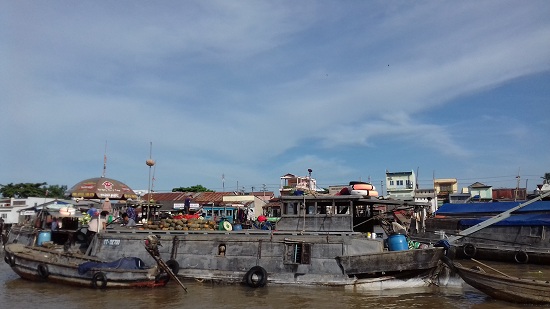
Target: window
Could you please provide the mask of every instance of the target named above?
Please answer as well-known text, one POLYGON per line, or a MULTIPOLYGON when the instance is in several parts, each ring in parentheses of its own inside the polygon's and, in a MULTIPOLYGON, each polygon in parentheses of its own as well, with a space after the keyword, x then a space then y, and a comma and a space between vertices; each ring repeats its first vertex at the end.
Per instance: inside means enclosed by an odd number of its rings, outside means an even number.
POLYGON ((392 180, 390 180, 390 185, 393 186, 394 185, 394 181, 392 180))
POLYGON ((311 244, 298 242, 296 243, 285 243, 285 253, 284 264, 311 264, 311 244))
POLYGON ((397 185, 399 186, 403 186, 403 180, 397 180, 397 185))

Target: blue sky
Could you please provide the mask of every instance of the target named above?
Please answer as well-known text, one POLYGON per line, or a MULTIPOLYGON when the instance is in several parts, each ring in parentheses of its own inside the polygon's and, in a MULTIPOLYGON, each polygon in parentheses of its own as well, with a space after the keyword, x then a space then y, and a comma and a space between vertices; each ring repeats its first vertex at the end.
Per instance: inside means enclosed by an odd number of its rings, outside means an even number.
POLYGON ((478 181, 497 188, 514 187, 519 173, 521 186, 533 190, 550 167, 550 76, 550 1, 310 1, 3 1, 0 5, 0 96, 2 141, 0 183, 43 182, 71 187, 80 180, 102 176, 105 147, 108 161, 106 176, 122 181, 134 189, 147 189, 150 169, 144 164, 152 148, 156 191, 169 191, 175 187, 199 185, 218 191, 262 189, 278 191, 280 176, 289 173, 305 176, 309 167, 320 186, 344 184, 352 180, 369 180, 379 186, 387 171, 418 171, 420 187, 431 188, 432 178, 458 178, 460 188, 478 181))

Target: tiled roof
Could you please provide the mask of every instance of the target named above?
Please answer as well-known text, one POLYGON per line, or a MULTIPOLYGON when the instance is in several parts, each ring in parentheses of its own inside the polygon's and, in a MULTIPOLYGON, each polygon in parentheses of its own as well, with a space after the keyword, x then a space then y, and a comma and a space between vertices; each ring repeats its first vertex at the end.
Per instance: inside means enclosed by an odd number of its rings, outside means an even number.
MULTIPOLYGON (((191 199, 193 203, 204 204, 210 203, 219 204, 223 203, 223 196, 235 196, 235 192, 171 192, 163 193, 151 192, 151 198, 156 202, 184 201, 186 197, 190 194, 192 195, 192 199, 191 199)), ((253 192, 249 194, 261 198, 265 195, 266 198, 270 198, 274 196, 273 192, 253 192)), ((149 193, 142 196, 143 201, 149 199, 149 193)))
POLYGON ((268 191, 264 192, 262 191, 260 192, 250 192, 249 195, 253 195, 257 197, 264 197, 262 196, 270 197, 274 196, 274 193, 272 191, 268 191))
POLYGON ((193 202, 200 204, 212 203, 217 204, 221 204, 223 201, 223 196, 234 195, 234 193, 230 192, 201 192, 197 197, 193 199, 193 202))
MULTIPOLYGON (((151 192, 151 197, 154 201, 158 202, 163 201, 184 201, 186 197, 190 194, 194 196, 198 194, 199 193, 187 192, 173 192, 161 193, 151 192)), ((149 194, 147 193, 143 195, 142 199, 145 200, 149 199, 149 194)))

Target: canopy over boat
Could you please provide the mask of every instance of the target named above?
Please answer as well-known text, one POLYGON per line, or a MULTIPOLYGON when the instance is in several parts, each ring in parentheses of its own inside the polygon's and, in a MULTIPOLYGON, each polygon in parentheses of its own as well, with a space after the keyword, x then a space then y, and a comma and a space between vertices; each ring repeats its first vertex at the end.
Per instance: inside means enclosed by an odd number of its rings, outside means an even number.
POLYGON ((76 184, 66 192, 66 195, 76 198, 93 199, 106 199, 104 198, 113 199, 137 199, 137 194, 128 186, 120 181, 104 177, 97 177, 84 180, 76 184))

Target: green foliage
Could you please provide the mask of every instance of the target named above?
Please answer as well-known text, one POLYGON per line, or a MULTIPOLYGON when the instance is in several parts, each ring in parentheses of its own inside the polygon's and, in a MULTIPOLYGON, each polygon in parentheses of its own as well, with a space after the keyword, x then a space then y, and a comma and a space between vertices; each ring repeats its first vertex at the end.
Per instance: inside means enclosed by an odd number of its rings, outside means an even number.
POLYGON ((39 197, 62 198, 67 190, 67 186, 53 185, 47 186, 46 182, 42 183, 23 183, 15 184, 11 183, 6 185, 0 185, 0 193, 3 197, 8 198, 18 198, 39 197))
POLYGON ((172 192, 216 192, 212 190, 206 188, 201 185, 194 185, 196 186, 186 187, 174 188, 173 187, 172 192))

